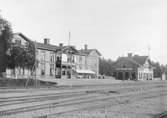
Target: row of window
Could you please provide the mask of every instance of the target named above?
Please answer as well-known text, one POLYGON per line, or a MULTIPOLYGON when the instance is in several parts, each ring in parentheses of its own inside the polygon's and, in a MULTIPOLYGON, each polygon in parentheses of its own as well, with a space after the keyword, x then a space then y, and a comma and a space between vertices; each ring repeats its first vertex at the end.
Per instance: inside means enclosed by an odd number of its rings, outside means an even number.
MULTIPOLYGON (((46 70, 45 63, 41 63, 41 75, 45 76, 44 75, 46 74, 46 70)), ((54 64, 50 64, 50 76, 53 76, 54 74, 54 64)))
POLYGON ((140 73, 140 71, 138 75, 139 79, 149 80, 153 78, 153 74, 151 73, 140 73))
MULTIPOLYGON (((46 55, 45 56, 45 51, 41 51, 41 61, 45 61, 46 55)), ((54 62, 54 52, 50 52, 50 61, 53 62, 54 62)))
MULTIPOLYGON (((70 62, 74 62, 75 61, 74 56, 67 56, 65 61, 70 62)), ((41 61, 45 61, 46 59, 45 60, 46 56, 45 51, 41 51, 41 61)), ((55 58, 54 57, 54 52, 50 52, 50 62, 54 62, 55 58)), ((60 55, 58 56, 56 56, 56 60, 60 61, 61 59, 60 55)))
MULTIPOLYGON (((62 58, 63 56, 62 60, 69 62, 75 62, 75 57, 72 55, 68 55, 68 56, 66 54, 62 55, 62 58)), ((45 60, 46 56, 44 49, 42 52, 41 50, 41 61, 45 61, 46 59, 45 60)), ((54 52, 50 52, 50 62, 54 62, 55 60, 54 52)), ((61 56, 61 55, 57 56, 56 55, 56 60, 60 61, 61 60, 61 56)), ((81 56, 79 56, 79 63, 82 63, 83 57, 81 56)), ((98 63, 96 62, 95 61, 93 65, 96 66, 98 66, 96 64, 98 63)), ((97 59, 95 58, 89 58, 94 61, 95 60, 97 59)), ((87 62, 85 59, 85 63, 87 66, 87 62)), ((37 53, 38 55, 38 50, 37 53)))

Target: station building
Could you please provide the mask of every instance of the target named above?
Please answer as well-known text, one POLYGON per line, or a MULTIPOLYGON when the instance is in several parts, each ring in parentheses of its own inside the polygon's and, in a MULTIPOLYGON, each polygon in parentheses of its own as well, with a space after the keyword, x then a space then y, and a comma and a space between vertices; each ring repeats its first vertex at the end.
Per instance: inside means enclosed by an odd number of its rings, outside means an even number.
POLYGON ((152 80, 153 78, 153 69, 154 69, 152 65, 151 66, 151 62, 149 56, 142 56, 136 55, 132 55, 132 53, 129 53, 128 56, 124 57, 119 57, 115 63, 113 65, 113 75, 116 79, 121 80, 152 80))
MULTIPOLYGON (((85 48, 81 50, 77 50, 74 46, 65 46, 61 43, 58 45, 54 45, 50 44, 50 39, 46 38, 45 38, 43 42, 44 43, 34 42, 36 49, 36 62, 37 62, 35 71, 31 72, 31 71, 27 69, 23 69, 18 67, 13 70, 11 69, 7 69, 6 72, 6 76, 10 78, 26 78, 31 76, 35 76, 38 78, 45 78, 43 79, 52 78, 78 78, 76 77, 83 78, 95 78, 98 76, 99 72, 99 58, 101 55, 98 50, 94 49, 88 49, 86 44, 85 48)), ((15 33, 14 36, 13 42, 16 43, 20 42, 19 43, 24 46, 25 43, 31 41, 31 40, 21 33, 15 33)))

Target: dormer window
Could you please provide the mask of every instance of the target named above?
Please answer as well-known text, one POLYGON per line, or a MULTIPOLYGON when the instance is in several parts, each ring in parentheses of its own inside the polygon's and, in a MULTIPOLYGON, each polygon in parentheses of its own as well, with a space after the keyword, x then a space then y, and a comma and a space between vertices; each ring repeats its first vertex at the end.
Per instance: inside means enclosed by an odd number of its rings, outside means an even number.
POLYGON ((123 68, 126 68, 126 65, 123 65, 123 68))
POLYGON ((21 45, 21 40, 16 39, 15 42, 17 44, 21 45))

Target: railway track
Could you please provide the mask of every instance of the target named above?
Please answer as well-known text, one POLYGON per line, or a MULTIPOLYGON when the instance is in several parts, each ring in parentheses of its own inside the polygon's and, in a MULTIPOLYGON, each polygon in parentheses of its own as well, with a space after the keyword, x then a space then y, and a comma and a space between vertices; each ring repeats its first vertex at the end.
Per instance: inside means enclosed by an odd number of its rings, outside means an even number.
POLYGON ((167 111, 164 112, 159 114, 154 117, 155 118, 167 118, 167 111))
MULTIPOLYGON (((57 88, 46 89, 28 90, 14 90, 16 91, 12 90, 14 91, 6 97, 1 94, 1 92, 0 92, 1 96, 0 95, 0 100, 16 99, 21 98, 28 97, 26 98, 31 97, 46 96, 46 95, 48 96, 53 94, 57 94, 74 93, 83 91, 96 90, 107 89, 124 88, 124 87, 127 88, 127 86, 133 88, 137 87, 138 86, 152 86, 154 85, 159 86, 163 86, 167 84, 167 82, 161 83, 163 82, 155 82, 153 83, 128 83, 122 84, 121 82, 121 84, 105 85, 97 85, 91 86, 87 88, 87 86, 83 88, 79 87, 79 90, 76 86, 72 87, 67 87, 66 90, 62 91, 64 90, 57 90, 57 88), (16 96, 17 95, 11 95, 12 93, 14 94, 21 93, 20 95, 16 96), (21 94, 23 93, 29 93, 25 95, 23 95, 21 94), (60 92, 57 92, 58 91, 60 92)), ((8 91, 5 92, 8 93, 8 91)), ((2 91, 1 89, 0 91, 1 91, 2 91)), ((3 93, 5 93, 4 91, 3 93)))
MULTIPOLYGON (((33 107, 26 107, 19 109, 21 108, 6 111, 2 111, 1 113, 2 115, 6 115, 15 114, 21 112, 25 112, 30 111, 28 112, 35 110, 40 110, 41 113, 38 115, 36 111, 36 115, 38 116, 42 116, 44 115, 39 115, 42 113, 45 113, 45 115, 49 116, 66 112, 72 111, 89 107, 96 107, 101 105, 102 104, 103 104, 109 100, 109 101, 113 102, 113 105, 115 105, 114 102, 121 98, 125 98, 125 100, 125 101, 119 101, 119 103, 124 104, 126 102, 126 98, 128 98, 130 97, 132 103, 132 100, 136 100, 136 99, 140 100, 142 98, 146 98, 148 92, 152 92, 152 97, 155 97, 159 91, 158 89, 153 89, 155 90, 149 90, 142 93, 130 92, 123 94, 116 95, 96 96, 92 96, 94 95, 87 97, 89 96, 82 98, 75 98, 67 100, 63 100, 58 102, 55 102, 50 104, 46 104, 42 106, 42 105, 37 106, 37 105, 33 107), (69 106, 74 106, 76 106, 75 107, 68 109, 65 108, 69 106), (66 109, 64 110, 58 110, 62 108, 66 109), (53 110, 48 110, 51 108, 53 110)), ((163 95, 167 95, 166 91, 161 92, 161 96, 163 95)))
MULTIPOLYGON (((88 89, 76 92, 72 92, 53 94, 48 94, 32 96, 23 96, 7 98, 0 99, 0 107, 2 106, 18 104, 26 103, 35 102, 38 100, 39 101, 51 100, 55 100, 63 98, 68 98, 78 96, 82 96, 93 93, 101 93, 105 94, 114 93, 121 93, 119 94, 124 93, 130 91, 138 91, 142 89, 143 90, 147 88, 147 89, 153 87, 154 85, 149 85, 151 86, 138 87, 134 86, 132 90, 132 87, 128 87, 124 88, 126 87, 117 88, 113 89, 114 88, 93 89, 95 90, 91 89, 92 90, 88 89)), ((161 86, 156 85, 158 87, 159 87, 161 86)), ((163 85, 161 85, 162 88, 163 85)))
MULTIPOLYGON (((25 96, 25 98, 21 98, 19 97, 17 101, 17 97, 13 98, 10 98, 4 101, 0 99, 1 100, 0 109, 0 116, 3 116, 4 118, 7 117, 18 114, 19 115, 18 113, 21 113, 21 115, 25 115, 26 113, 31 114, 30 112, 33 111, 37 112, 33 115, 40 116, 44 116, 40 114, 43 113, 48 114, 47 116, 49 116, 49 114, 54 114, 55 112, 55 110, 48 110, 51 109, 56 109, 57 114, 63 112, 58 109, 63 107, 64 109, 68 106, 75 106, 81 104, 86 104, 84 105, 80 105, 87 107, 96 106, 96 104, 97 102, 99 106, 99 102, 101 101, 104 103, 105 100, 116 99, 120 97, 126 97, 130 95, 135 95, 134 97, 137 95, 142 93, 142 94, 149 91, 153 91, 162 90, 162 88, 167 89, 165 85, 167 84, 155 84, 147 86, 144 85, 125 87, 127 88, 121 87, 123 88, 115 88, 115 90, 112 89, 114 88, 100 89, 96 89, 92 90, 88 89, 81 91, 69 93, 63 93, 55 95, 51 94, 50 95, 34 96, 28 96, 30 97, 25 96), (20 104, 19 107, 15 107, 7 109, 1 109, 4 108, 6 106, 14 105, 16 104, 20 104), (24 106, 25 103, 32 103, 28 106, 24 106), (91 104, 89 103, 94 103, 94 104, 89 105, 91 104), (37 103, 38 101, 38 104, 34 104, 37 103), (142 92, 141 90, 142 88, 142 92)), ((73 108, 73 110, 78 109, 80 108, 77 107, 75 108, 73 108)), ((166 95, 166 91, 164 91, 164 95, 166 95)), ((66 112, 69 111, 71 110, 66 110, 66 112)))

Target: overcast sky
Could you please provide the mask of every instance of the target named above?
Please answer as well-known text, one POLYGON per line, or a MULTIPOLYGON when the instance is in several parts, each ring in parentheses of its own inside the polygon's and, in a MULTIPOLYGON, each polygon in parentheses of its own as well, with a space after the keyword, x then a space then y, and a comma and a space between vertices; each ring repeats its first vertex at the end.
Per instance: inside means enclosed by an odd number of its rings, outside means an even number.
POLYGON ((125 56, 129 52, 141 55, 148 55, 148 47, 150 47, 150 56, 154 61, 158 61, 163 64, 167 64, 167 0, 0 0, 1 15, 5 18, 12 23, 13 31, 16 32, 21 32, 31 39, 36 41, 43 42, 43 38, 50 38, 52 44, 58 45, 60 43, 68 44, 68 31, 71 30, 71 45, 76 45, 77 49, 83 48, 83 44, 88 44, 88 48, 94 48, 98 49, 101 53, 103 57, 107 58, 111 58, 112 60, 116 60, 118 56, 125 56))

